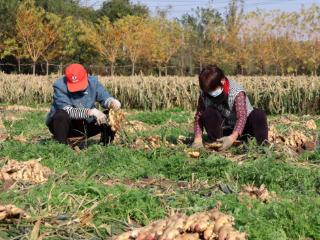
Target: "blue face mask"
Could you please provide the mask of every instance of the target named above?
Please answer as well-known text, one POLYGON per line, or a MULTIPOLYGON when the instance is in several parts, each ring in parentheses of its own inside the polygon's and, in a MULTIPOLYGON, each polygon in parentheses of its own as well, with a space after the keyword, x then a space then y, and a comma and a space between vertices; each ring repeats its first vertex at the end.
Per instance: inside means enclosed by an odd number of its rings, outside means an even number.
POLYGON ((209 95, 213 97, 218 97, 221 93, 222 95, 223 89, 221 87, 213 91, 208 92, 209 95))

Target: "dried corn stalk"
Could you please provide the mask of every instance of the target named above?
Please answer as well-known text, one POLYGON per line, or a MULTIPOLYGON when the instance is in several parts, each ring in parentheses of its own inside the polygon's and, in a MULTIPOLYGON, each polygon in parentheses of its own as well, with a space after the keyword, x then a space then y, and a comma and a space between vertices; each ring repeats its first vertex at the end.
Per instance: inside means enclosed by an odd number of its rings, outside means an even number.
POLYGON ((0 205, 0 221, 1 221, 14 218, 25 218, 29 216, 21 209, 13 205, 9 204, 10 205, 0 205))
MULTIPOLYGON (((120 102, 126 107, 130 108, 149 109, 163 109, 175 107, 180 107, 184 109, 194 109, 199 94, 198 87, 198 82, 196 77, 187 77, 167 76, 163 77, 145 76, 136 76, 132 77, 119 76, 115 77, 101 77, 100 80, 104 86, 112 92, 116 92, 119 97, 120 102)), ((243 85, 254 106, 263 106, 264 110, 273 114, 277 114, 285 112, 296 113, 314 113, 319 112, 319 94, 320 84, 319 77, 300 76, 296 77, 286 76, 235 76, 234 78, 243 85), (275 93, 274 89, 278 89, 275 93)), ((0 73, 0 98, 3 102, 14 103, 32 104, 37 103, 49 103, 52 99, 52 84, 58 76, 52 75, 45 78, 41 76, 17 75, 0 73), (37 93, 37 98, 34 97, 34 93, 37 93)))
POLYGON ((111 126, 112 131, 118 132, 121 128, 121 126, 125 118, 125 113, 121 110, 114 110, 112 109, 109 111, 107 123, 111 126))
POLYGON ((243 185, 243 190, 238 194, 241 196, 247 196, 251 198, 260 200, 261 201, 266 203, 275 198, 276 198, 276 196, 274 192, 269 192, 265 186, 263 185, 262 184, 259 188, 251 185, 245 185, 244 187, 243 185))
POLYGON ((116 240, 182 240, 196 240, 200 239, 205 240, 242 240, 246 239, 246 234, 238 231, 234 229, 234 218, 221 212, 217 209, 210 210, 212 211, 198 213, 188 216, 181 214, 177 214, 163 220, 156 221, 145 227, 136 229, 132 231, 124 233, 114 238, 116 240))
POLYGON ((46 182, 51 174, 52 173, 50 169, 41 165, 38 160, 31 160, 24 162, 19 162, 14 160, 10 160, 7 165, 3 166, 1 170, 0 171, 0 180, 9 181, 20 181, 27 182, 35 184, 38 184, 46 182))

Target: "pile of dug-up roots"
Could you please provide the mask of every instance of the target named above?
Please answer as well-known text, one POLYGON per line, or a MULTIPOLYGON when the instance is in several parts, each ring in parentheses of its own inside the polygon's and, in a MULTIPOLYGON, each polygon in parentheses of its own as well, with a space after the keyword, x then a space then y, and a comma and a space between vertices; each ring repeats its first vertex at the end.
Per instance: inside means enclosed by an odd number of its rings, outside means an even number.
POLYGON ((210 211, 197 213, 190 216, 179 214, 174 215, 166 219, 157 221, 152 223, 147 226, 133 230, 129 232, 126 232, 114 238, 114 240, 190 240, 195 240, 199 239, 210 240, 242 240, 246 239, 246 234, 238 231, 234 228, 234 218, 221 212, 216 208, 210 211))

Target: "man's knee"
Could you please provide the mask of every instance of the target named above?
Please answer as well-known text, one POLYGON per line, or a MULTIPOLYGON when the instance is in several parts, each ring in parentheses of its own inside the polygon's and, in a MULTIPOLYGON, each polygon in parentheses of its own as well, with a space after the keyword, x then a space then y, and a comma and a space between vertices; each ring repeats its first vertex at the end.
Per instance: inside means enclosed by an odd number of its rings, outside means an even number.
POLYGON ((71 120, 67 112, 61 109, 60 109, 56 110, 56 111, 53 117, 53 121, 56 122, 70 122, 71 120))

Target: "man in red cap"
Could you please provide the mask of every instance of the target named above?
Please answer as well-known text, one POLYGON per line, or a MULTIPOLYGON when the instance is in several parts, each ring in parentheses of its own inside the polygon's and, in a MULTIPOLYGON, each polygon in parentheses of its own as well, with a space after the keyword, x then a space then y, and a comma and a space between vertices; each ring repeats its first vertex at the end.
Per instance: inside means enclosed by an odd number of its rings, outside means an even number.
POLYGON ((56 81, 53 85, 54 90, 53 101, 50 111, 47 117, 46 123, 55 140, 66 145, 68 137, 76 137, 83 136, 90 137, 101 133, 101 141, 104 145, 110 143, 114 138, 115 134, 107 124, 107 114, 110 109, 116 110, 121 108, 120 102, 111 96, 104 88, 95 76, 88 76, 87 72, 83 66, 79 64, 71 64, 66 68, 65 75, 56 81), (97 101, 106 111, 102 112, 94 106, 97 101))

